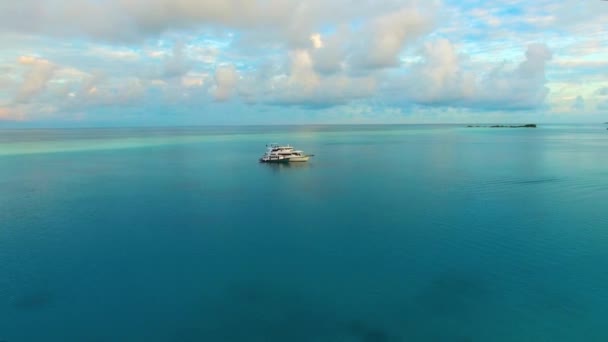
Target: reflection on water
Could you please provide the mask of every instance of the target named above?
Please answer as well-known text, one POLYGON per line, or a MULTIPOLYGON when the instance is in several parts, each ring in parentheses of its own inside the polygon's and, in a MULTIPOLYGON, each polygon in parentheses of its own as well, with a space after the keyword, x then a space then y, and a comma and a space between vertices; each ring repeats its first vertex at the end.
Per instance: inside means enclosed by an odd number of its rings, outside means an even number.
POLYGON ((277 163, 261 163, 264 167, 268 167, 269 169, 278 171, 285 170, 285 171, 290 170, 306 169, 311 167, 314 162, 310 161, 308 162, 299 162, 277 163))

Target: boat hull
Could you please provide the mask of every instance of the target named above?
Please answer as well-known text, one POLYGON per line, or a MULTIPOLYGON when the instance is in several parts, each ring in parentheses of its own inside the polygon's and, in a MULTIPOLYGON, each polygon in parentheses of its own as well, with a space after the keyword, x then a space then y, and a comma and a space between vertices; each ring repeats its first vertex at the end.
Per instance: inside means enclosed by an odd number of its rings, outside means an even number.
POLYGON ((308 161, 310 157, 308 156, 300 156, 296 157, 291 157, 289 158, 289 162, 306 162, 308 161))
POLYGON ((271 159, 261 158, 258 160, 262 163, 288 163, 289 161, 289 159, 288 158, 276 159, 271 159))

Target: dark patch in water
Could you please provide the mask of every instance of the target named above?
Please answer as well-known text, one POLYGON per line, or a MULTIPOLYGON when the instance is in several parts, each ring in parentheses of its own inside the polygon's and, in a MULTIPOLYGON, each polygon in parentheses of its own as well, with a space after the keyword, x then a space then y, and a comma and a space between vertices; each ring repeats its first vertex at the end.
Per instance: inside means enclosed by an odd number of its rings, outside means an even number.
POLYGON ((471 273, 447 273, 439 276, 432 280, 428 287, 421 292, 417 298, 417 302, 432 310, 436 310, 443 313, 458 313, 466 311, 474 305, 482 302, 485 295, 487 295, 488 291, 482 278, 471 273))
POLYGON ((387 342, 391 341, 391 339, 389 335, 385 332, 380 330, 372 330, 364 332, 361 335, 361 342, 387 342))
POLYGON ((371 326, 361 321, 357 320, 350 323, 349 329, 350 333, 359 341, 364 342, 396 342, 401 340, 395 337, 394 337, 386 331, 371 326))
POLYGON ((375 323, 365 320, 355 320, 336 311, 326 299, 317 297, 313 294, 296 289, 290 289, 274 286, 253 286, 249 283, 228 288, 223 296, 216 296, 211 301, 205 300, 198 305, 202 308, 196 318, 188 322, 175 332, 174 339, 185 342, 193 341, 217 341, 230 342, 234 341, 267 342, 329 342, 338 341, 361 342, 400 342, 404 340, 375 323))
POLYGON ((176 333, 175 340, 184 341, 249 341, 253 342, 262 341, 266 342, 279 341, 301 342, 316 341, 331 341, 340 340, 340 335, 345 336, 344 325, 339 325, 329 310, 324 310, 322 306, 316 305, 314 296, 304 295, 298 291, 291 291, 275 286, 254 286, 249 283, 228 287, 223 296, 207 300, 200 304, 201 309, 196 319, 190 321, 176 333))
POLYGON ((13 307, 17 309, 24 310, 33 310, 42 309, 51 305, 54 301, 54 297, 52 293, 45 291, 40 292, 36 292, 16 297, 12 302, 13 307))
POLYGON ((533 297, 529 299, 530 303, 545 311, 553 313, 558 313, 569 316, 573 318, 578 317, 582 317, 586 315, 588 309, 582 301, 576 300, 576 296, 565 292, 559 291, 546 287, 539 287, 533 297))
POLYGON ((442 273, 432 278, 412 297, 406 299, 400 315, 401 332, 404 341, 472 341, 471 337, 476 328, 474 324, 475 317, 485 312, 493 299, 492 292, 482 274, 474 270, 455 270, 442 273), (436 327, 441 327, 440 331, 436 327))

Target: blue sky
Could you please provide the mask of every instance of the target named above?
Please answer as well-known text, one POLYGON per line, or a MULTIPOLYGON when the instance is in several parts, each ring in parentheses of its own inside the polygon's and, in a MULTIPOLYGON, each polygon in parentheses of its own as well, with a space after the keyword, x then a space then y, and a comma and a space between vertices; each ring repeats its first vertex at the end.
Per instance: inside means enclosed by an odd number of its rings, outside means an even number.
POLYGON ((26 126, 112 126, 224 124, 542 122, 608 122, 608 2, 596 0, 536 1, 499 0, 495 1, 445 1, 423 0, 363 1, 341 0, 25 0, 0 2, 0 127, 26 126))

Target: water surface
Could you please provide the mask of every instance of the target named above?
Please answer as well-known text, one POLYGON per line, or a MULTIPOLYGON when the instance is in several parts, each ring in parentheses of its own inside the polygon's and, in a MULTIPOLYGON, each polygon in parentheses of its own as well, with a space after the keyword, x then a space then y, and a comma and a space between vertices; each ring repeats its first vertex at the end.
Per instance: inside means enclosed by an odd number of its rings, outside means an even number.
POLYGON ((608 199, 608 134, 602 125, 547 125, 534 129, 470 128, 446 125, 280 126, 39 130, 0 130, 0 341, 351 341, 372 342, 417 341, 608 341, 608 217, 605 210, 608 199), (290 143, 316 156, 309 163, 298 165, 268 165, 256 163, 267 142, 290 143))

